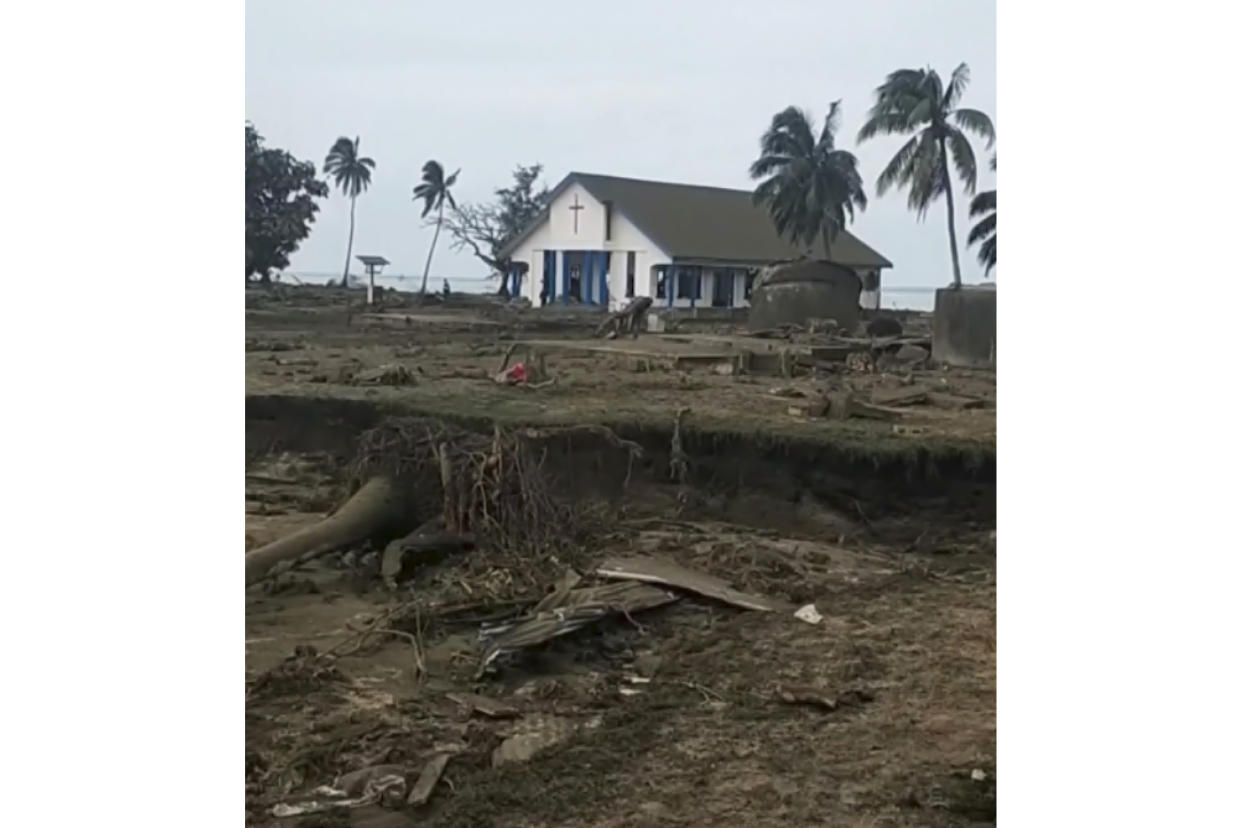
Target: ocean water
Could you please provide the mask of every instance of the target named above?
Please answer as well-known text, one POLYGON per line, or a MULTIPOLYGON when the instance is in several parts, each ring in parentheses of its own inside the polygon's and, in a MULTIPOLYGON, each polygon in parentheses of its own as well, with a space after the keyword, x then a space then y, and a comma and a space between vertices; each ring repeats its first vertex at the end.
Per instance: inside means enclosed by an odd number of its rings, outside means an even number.
POLYGON ((935 295, 936 287, 906 287, 881 285, 880 305, 882 309, 916 310, 930 312, 934 310, 935 295))

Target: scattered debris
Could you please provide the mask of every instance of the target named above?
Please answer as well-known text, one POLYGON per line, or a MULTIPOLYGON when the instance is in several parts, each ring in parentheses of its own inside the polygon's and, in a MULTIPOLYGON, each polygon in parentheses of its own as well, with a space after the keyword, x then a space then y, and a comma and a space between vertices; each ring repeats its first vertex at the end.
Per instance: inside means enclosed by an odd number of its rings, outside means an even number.
POLYGON ((447 693, 448 699, 471 712, 477 712, 489 718, 498 719, 516 718, 522 714, 517 708, 497 700, 476 694, 464 693, 447 693))
POLYGON ((352 384, 363 384, 393 386, 411 386, 417 384, 417 380, 413 372, 403 365, 396 363, 382 365, 376 368, 359 372, 352 377, 352 384))
POLYGON ((571 569, 555 583, 552 591, 537 604, 531 612, 538 613, 561 605, 567 600, 568 594, 582 579, 580 574, 571 569))
POLYGON ((797 610, 794 614, 796 618, 813 625, 819 624, 824 618, 818 611, 814 604, 806 604, 797 610))
POLYGON ((960 410, 983 408, 986 404, 986 400, 943 392, 928 392, 928 402, 938 407, 960 410))
POLYGON ((910 386, 894 389, 877 389, 872 392, 871 399, 872 403, 883 406, 902 406, 928 402, 929 391, 925 386, 917 385, 910 386))
POLYGON ((595 333, 597 337, 602 335, 606 329, 611 329, 609 338, 615 339, 622 333, 630 333, 633 338, 637 338, 641 327, 645 320, 653 302, 652 298, 648 296, 641 296, 631 299, 624 308, 610 314, 597 328, 595 333))
POLYGON ((499 767, 506 764, 527 761, 541 751, 566 741, 580 729, 598 727, 602 720, 597 717, 578 724, 564 717, 543 715, 523 721, 492 753, 492 767, 499 767))
POLYGON ((971 771, 970 777, 972 781, 979 782, 987 781, 987 774, 981 769, 976 768, 971 771))
POLYGON ((898 436, 917 437, 926 435, 930 430, 925 426, 893 424, 893 433, 898 436))
POLYGON ((811 318, 807 320, 808 332, 813 335, 821 334, 828 335, 835 335, 840 329, 840 325, 836 319, 832 318, 811 318))
POLYGON ((389 772, 365 776, 359 795, 351 797, 346 791, 330 786, 319 786, 309 793, 311 798, 292 803, 277 803, 271 810, 272 815, 278 819, 320 813, 335 809, 355 808, 379 803, 391 807, 399 805, 405 797, 407 783, 403 772, 389 772))
POLYGON ((317 650, 311 645, 296 645, 293 655, 262 674, 246 687, 247 702, 296 695, 304 695, 331 685, 345 685, 350 680, 332 664, 321 658, 317 650))
POLYGON ((412 788, 406 801, 407 805, 420 806, 426 804, 432 793, 451 757, 451 753, 443 752, 435 755, 425 764, 418 778, 412 788))
POLYGON ((869 336, 877 338, 884 337, 894 337, 901 336, 904 330, 900 322, 895 317, 887 316, 879 316, 869 321, 865 327, 865 331, 869 336))
POLYGON ((331 788, 342 793, 345 797, 355 798, 363 796, 366 792, 368 786, 386 777, 393 776, 407 777, 410 773, 410 769, 402 765, 390 764, 384 764, 367 767, 340 775, 334 782, 331 788))
POLYGON ((676 594, 643 584, 623 583, 567 591, 555 605, 513 621, 485 626, 480 632, 483 639, 490 642, 480 659, 477 675, 481 676, 498 658, 572 632, 613 615, 628 615, 672 603, 680 598, 676 594))
POLYGON ((930 350, 921 346, 909 344, 903 344, 892 356, 894 360, 900 363, 912 365, 917 365, 926 362, 930 357, 930 350))
POLYGON ((747 594, 734 589, 722 579, 685 568, 667 559, 651 557, 608 558, 595 572, 601 576, 663 585, 675 587, 746 609, 761 611, 782 611, 789 608, 784 602, 762 596, 747 594))
POLYGON ((781 701, 788 704, 802 704, 817 707, 827 711, 833 711, 845 706, 856 706, 873 700, 874 696, 869 691, 856 689, 848 690, 837 696, 833 696, 818 688, 807 686, 782 686, 777 689, 777 698, 781 701))
POLYGON ((768 393, 774 396, 786 398, 806 398, 805 393, 791 386, 779 386, 769 389, 768 393))
POLYGON ((545 356, 528 345, 519 345, 519 343, 511 343, 506 350, 499 367, 493 376, 493 380, 496 384, 521 386, 533 390, 554 384, 556 379, 547 373, 545 356), (525 351, 525 359, 510 366, 509 362, 515 351, 522 346, 525 351))

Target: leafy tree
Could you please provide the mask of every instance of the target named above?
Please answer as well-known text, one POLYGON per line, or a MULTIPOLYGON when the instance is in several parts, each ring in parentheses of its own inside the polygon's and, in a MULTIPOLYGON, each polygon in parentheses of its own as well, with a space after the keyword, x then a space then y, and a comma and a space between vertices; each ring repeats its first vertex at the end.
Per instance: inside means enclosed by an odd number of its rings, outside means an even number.
POLYGON ((438 211, 435 226, 435 231, 426 262, 420 292, 425 295, 430 266, 443 221, 444 206, 446 202, 456 211, 456 205, 450 189, 455 183, 460 170, 445 178, 444 169, 438 161, 430 160, 424 164, 422 172, 422 182, 414 188, 414 199, 424 201, 423 219, 434 209, 438 211))
MULTIPOLYGON (((985 277, 996 267, 996 189, 979 192, 971 202, 969 214, 973 218, 979 216, 983 216, 971 229, 967 241, 968 247, 979 242, 978 259, 985 269, 985 277)), ((996 157, 994 154, 989 165, 992 171, 996 171, 996 157)))
POLYGON ((961 273, 954 221, 954 207, 949 157, 970 194, 976 189, 977 173, 974 153, 964 129, 986 138, 989 149, 995 141, 994 128, 988 116, 975 109, 955 108, 969 81, 969 69, 964 62, 955 69, 947 86, 933 69, 903 69, 891 73, 875 91, 875 103, 857 137, 860 142, 882 134, 912 135, 881 173, 877 181, 877 191, 881 196, 893 185, 908 188, 910 205, 921 221, 933 200, 943 194, 946 201, 954 287, 961 287, 961 273))
POLYGON ((749 167, 752 179, 767 177, 754 191, 753 201, 767 208, 778 233, 795 243, 812 247, 818 238, 823 238, 826 253, 848 218, 853 221, 855 208, 865 210, 867 202, 856 156, 834 146, 840 117, 840 100, 831 104, 822 129, 817 138, 808 114, 792 106, 776 114, 761 140, 761 156, 749 167))
POLYGON ((356 137, 351 142, 347 137, 342 136, 335 141, 326 158, 324 168, 326 173, 331 175, 336 185, 341 192, 350 198, 350 226, 342 282, 342 286, 347 286, 355 227, 356 198, 369 187, 371 180, 371 171, 377 166, 370 157, 360 157, 360 138, 356 137))
POLYGON ((535 191, 535 187, 543 168, 539 163, 529 166, 518 166, 513 175, 513 186, 495 190, 496 201, 488 204, 461 203, 444 219, 444 227, 452 237, 454 250, 469 248, 475 257, 489 266, 495 275, 502 276, 510 271, 511 259, 501 255, 501 249, 541 215, 550 202, 550 190, 544 185, 535 191))
POLYGON ((264 140, 251 124, 246 123, 246 172, 245 187, 246 209, 246 280, 257 274, 262 284, 270 284, 271 270, 279 270, 288 266, 290 256, 308 235, 320 206, 314 200, 328 196, 328 186, 317 178, 314 163, 299 160, 286 151, 264 146, 264 140))

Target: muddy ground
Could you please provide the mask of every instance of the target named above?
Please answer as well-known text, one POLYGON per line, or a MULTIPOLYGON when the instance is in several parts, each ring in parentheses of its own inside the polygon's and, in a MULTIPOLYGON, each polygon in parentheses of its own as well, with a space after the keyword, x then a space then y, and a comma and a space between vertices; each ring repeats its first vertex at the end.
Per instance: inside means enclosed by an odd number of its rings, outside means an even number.
MULTIPOLYGON (((558 382, 540 390, 496 386, 489 378, 508 344, 522 338, 585 340, 597 318, 570 312, 516 312, 486 307, 398 308, 411 322, 367 321, 337 293, 293 291, 284 298, 252 293, 247 299, 247 550, 315 521, 342 500, 344 472, 360 432, 391 412, 436 415, 475 425, 606 422, 647 450, 636 468, 621 451, 578 443, 556 447, 546 467, 561 497, 595 508, 600 528, 589 545, 562 559, 516 563, 478 550, 429 563, 393 593, 378 578, 374 551, 364 548, 332 555, 247 591, 246 820, 255 825, 627 826, 632 825, 968 825, 995 822, 994 377, 986 372, 903 371, 793 377, 721 375, 710 369, 635 370, 632 360, 559 352, 546 357, 558 382), (756 613, 688 594, 667 607, 606 621, 520 654, 492 674, 476 677, 479 627, 538 601, 571 564, 585 574, 609 555, 657 554, 796 607, 813 602, 823 620, 811 625, 786 612, 756 613), (989 401, 982 410, 914 412, 922 435, 894 437, 890 423, 812 423, 790 415, 771 388, 894 387, 915 378, 989 401), (396 808, 380 803, 277 819, 272 808, 299 804, 313 789, 354 771, 388 764, 411 783, 436 754, 451 756, 426 805, 396 808), (677 408, 688 407, 686 448, 692 464, 684 484, 669 479, 669 428, 677 408), (358 372, 394 362, 411 369, 414 386, 351 385, 358 372), (467 691, 514 708, 506 718, 489 718, 448 698, 467 691), (784 701, 783 692, 808 689, 839 704, 832 708, 784 701), (385 613, 394 632, 363 637, 355 630, 385 613), (527 758, 493 766, 522 744, 542 747, 527 758)), ((728 334, 724 322, 699 328, 728 334)))

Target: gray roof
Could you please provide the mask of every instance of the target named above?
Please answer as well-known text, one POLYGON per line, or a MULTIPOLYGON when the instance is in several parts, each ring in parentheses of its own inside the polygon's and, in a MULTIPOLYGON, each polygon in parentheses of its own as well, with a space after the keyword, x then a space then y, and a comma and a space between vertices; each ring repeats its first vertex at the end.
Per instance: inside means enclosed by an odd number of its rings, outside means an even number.
MULTIPOLYGON (((615 209, 676 260, 730 263, 765 263, 796 258, 807 252, 777 235, 767 211, 754 205, 750 191, 632 179, 572 172, 551 193, 553 200, 572 183, 579 183, 598 200, 612 202, 615 209)), ((892 263, 846 230, 842 230, 832 244, 831 254, 825 258, 822 241, 816 243, 812 256, 852 267, 891 267, 892 263)), ((548 217, 546 211, 504 248, 501 255, 508 255, 548 217)))

